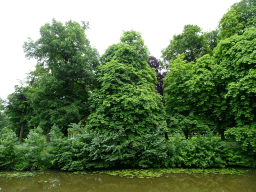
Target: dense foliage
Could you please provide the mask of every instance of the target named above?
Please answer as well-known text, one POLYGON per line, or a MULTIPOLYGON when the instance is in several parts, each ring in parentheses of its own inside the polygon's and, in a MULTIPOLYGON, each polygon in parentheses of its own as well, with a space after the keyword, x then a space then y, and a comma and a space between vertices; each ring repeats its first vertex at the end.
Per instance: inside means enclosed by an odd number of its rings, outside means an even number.
POLYGON ((29 97, 33 109, 35 114, 30 122, 32 124, 36 127, 39 126, 44 130, 44 133, 48 133, 51 126, 55 123, 62 128, 63 133, 67 134, 68 125, 75 122, 77 123, 89 115, 89 113, 87 101, 90 94, 89 87, 93 85, 95 81, 95 75, 92 71, 97 71, 97 67, 99 64, 99 56, 97 50, 91 47, 89 41, 86 37, 84 31, 89 27, 83 23, 82 27, 76 22, 68 21, 65 25, 53 19, 52 25, 46 24, 40 28, 41 37, 34 43, 30 38, 28 42, 25 42, 23 47, 27 58, 34 58, 38 59, 38 65, 42 67, 46 66, 51 71, 41 77, 39 87, 34 87, 29 89, 30 92, 29 97))
POLYGON ((156 93, 158 93, 163 96, 164 96, 163 93, 163 82, 164 76, 165 75, 161 74, 161 69, 159 60, 157 60, 154 56, 150 56, 147 62, 148 62, 148 63, 151 68, 155 68, 157 79, 157 84, 155 84, 156 93))
POLYGON ((244 124, 248 123, 255 122, 256 105, 255 96, 255 70, 256 58, 255 51, 254 47, 256 46, 256 29, 252 28, 247 30, 243 35, 235 35, 230 38, 224 40, 220 42, 216 48, 214 56, 216 58, 216 62, 225 69, 225 73, 223 79, 226 83, 227 89, 226 97, 231 99, 230 103, 232 107, 232 111, 235 115, 235 117, 237 124, 244 124))
MULTIPOLYGON (((183 131, 187 139, 189 134, 196 131, 205 132, 211 129, 208 127, 212 125, 211 130, 213 130, 213 123, 210 118, 203 115, 201 108, 198 109, 197 105, 200 103, 196 102, 193 102, 194 98, 191 91, 191 87, 185 84, 192 78, 193 74, 193 70, 195 65, 194 62, 187 63, 184 59, 184 55, 180 55, 177 59, 172 62, 170 66, 170 72, 164 80, 165 103, 166 117, 167 124, 172 133, 177 132, 182 133, 183 131)), ((205 95, 197 95, 203 99, 205 99, 205 95)))
POLYGON ((26 139, 25 140, 23 145, 17 149, 16 150, 16 160, 15 169, 18 170, 29 170, 44 169, 48 168, 49 164, 48 157, 47 159, 48 154, 43 153, 44 150, 46 150, 45 139, 42 128, 38 127, 34 129, 31 129, 26 139))
POLYGON ((256 23, 256 14, 255 16, 256 8, 256 0, 243 0, 241 1, 233 4, 230 9, 226 14, 224 14, 219 23, 220 35, 220 39, 224 39, 229 38, 233 35, 237 34, 238 35, 242 35, 246 30, 244 29, 253 28, 254 28, 256 23))
MULTIPOLYGON (((160 95, 155 93, 154 84, 156 84, 156 75, 153 68, 152 70, 147 63, 148 53, 140 34, 134 31, 125 31, 123 35, 120 39, 121 41, 110 62, 108 62, 104 65, 99 66, 99 71, 97 75, 97 79, 99 84, 99 88, 93 90, 91 97, 89 98, 91 113, 87 120, 86 130, 92 131, 96 134, 105 135, 117 133, 120 130, 124 130, 125 137, 120 140, 113 140, 116 147, 126 142, 137 145, 136 142, 140 143, 145 140, 144 138, 146 134, 155 134, 158 143, 162 140, 164 132, 163 131, 167 132, 164 117, 163 105, 161 101, 162 99, 160 95)), ((144 161, 138 162, 142 166, 153 163, 148 159, 153 159, 165 152, 160 148, 156 148, 157 154, 153 151, 144 161)), ((118 151, 110 152, 116 159, 120 159, 125 160, 132 156, 131 151, 133 147, 130 150, 128 146, 122 153, 124 157, 118 155, 118 151)), ((102 158, 109 153, 104 150, 100 151, 102 158)), ((146 143, 145 148, 150 148, 150 146, 155 144, 151 141, 152 143, 146 143)))
POLYGON ((127 137, 121 129, 118 133, 110 133, 105 135, 99 134, 96 135, 92 132, 85 131, 85 128, 80 123, 70 125, 69 131, 75 133, 73 138, 64 137, 60 129, 55 124, 51 129, 50 133, 52 141, 50 146, 45 145, 41 128, 31 131, 25 145, 21 147, 17 147, 17 138, 14 132, 7 134, 3 140, 6 147, 0 147, 0 169, 9 170, 29 170, 33 171, 39 169, 56 169, 70 171, 86 170, 98 168, 104 169, 109 168, 140 168, 139 164, 148 164, 147 159, 155 152, 154 164, 150 164, 150 167, 196 167, 200 168, 223 167, 237 165, 251 167, 256 165, 253 157, 249 154, 247 154, 240 149, 241 145, 233 146, 225 146, 218 136, 214 136, 211 132, 207 132, 207 137, 193 137, 188 141, 181 134, 176 134, 168 140, 157 141, 157 134, 153 135, 148 134, 144 136, 144 140, 133 143, 126 142, 116 147, 115 141, 127 137), (158 156, 159 152, 155 148, 166 148, 167 152, 162 156, 158 156), (125 154, 128 145, 130 148, 130 154, 125 154), (153 145, 149 145, 150 141, 153 141, 153 145), (144 146, 149 146, 146 151, 144 146))
POLYGON ((29 131, 32 127, 29 123, 33 114, 33 110, 31 106, 31 102, 29 100, 27 95, 28 91, 28 87, 18 86, 16 84, 15 88, 15 92, 11 94, 8 96, 8 100, 5 112, 9 118, 9 127, 11 127, 19 137, 19 142, 22 143, 23 134, 24 132, 24 137, 26 138, 29 132, 29 131))
POLYGON ((178 35, 174 35, 172 41, 171 39, 170 43, 166 49, 162 50, 163 56, 166 60, 172 61, 176 59, 178 55, 183 54, 185 55, 185 59, 189 62, 194 61, 198 58, 204 54, 203 51, 203 40, 202 31, 199 26, 195 25, 185 25, 183 31, 183 33, 178 35))
POLYGON ((256 147, 254 138, 256 137, 255 132, 255 114, 256 110, 255 95, 255 69, 256 59, 255 50, 252 48, 256 46, 256 29, 252 28, 246 30, 242 35, 235 35, 220 42, 216 48, 215 53, 216 62, 222 67, 225 74, 222 78, 226 83, 226 91, 225 98, 229 99, 230 111, 234 116, 234 120, 237 124, 227 131, 227 134, 233 135, 236 139, 236 141, 246 146, 244 149, 248 153, 255 157, 255 151, 256 147))
POLYGON ((181 139, 181 135, 179 133, 174 135, 168 142, 168 153, 169 157, 167 161, 171 167, 198 167, 202 168, 215 167, 213 166, 220 167, 225 167, 226 165, 224 156, 227 150, 228 150, 220 140, 219 136, 214 136, 212 132, 208 132, 206 137, 199 136, 199 137, 188 140, 181 139))
POLYGON ((0 169, 4 169, 6 170, 13 169, 15 165, 15 144, 17 144, 18 139, 14 131, 5 127, 5 128, 0 131, 0 144, 4 146, 2 147, 0 147, 0 169))
POLYGON ((218 34, 217 30, 211 31, 213 32, 203 33, 200 27, 196 25, 185 25, 182 33, 177 35, 174 35, 172 39, 170 40, 170 44, 164 49, 162 49, 162 56, 165 68, 168 69, 171 62, 172 62, 179 57, 178 56, 182 54, 184 55, 184 59, 189 62, 194 62, 199 58, 205 54, 211 54, 213 49, 216 44, 218 34))
POLYGON ((124 167, 199 167, 203 168, 235 165, 246 166, 255 166, 256 152, 256 137, 255 116, 256 112, 255 91, 256 36, 255 21, 255 0, 243 0, 233 5, 220 21, 218 29, 205 33, 196 25, 185 25, 182 33, 174 36, 167 48, 162 50, 163 62, 150 55, 139 32, 133 31, 124 31, 119 43, 110 45, 100 58, 96 49, 92 48, 84 32, 89 27, 83 23, 82 27, 76 22, 69 21, 65 25, 53 19, 52 25, 46 24, 40 28, 41 37, 35 42, 30 39, 24 43, 24 50, 27 58, 35 57, 38 61, 35 71, 30 72, 26 86, 15 86, 15 92, 9 95, 7 101, 0 100, 0 146, 0 169, 28 170, 53 168, 67 171, 99 168, 124 167), (236 142, 237 146, 225 146, 227 140, 236 142), (160 65, 168 70, 164 74, 160 74, 160 65), (16 146, 19 137, 19 144, 25 136, 23 145, 16 146), (221 135, 221 139, 215 136, 216 131, 221 135), (191 135, 197 131, 197 138, 191 135))

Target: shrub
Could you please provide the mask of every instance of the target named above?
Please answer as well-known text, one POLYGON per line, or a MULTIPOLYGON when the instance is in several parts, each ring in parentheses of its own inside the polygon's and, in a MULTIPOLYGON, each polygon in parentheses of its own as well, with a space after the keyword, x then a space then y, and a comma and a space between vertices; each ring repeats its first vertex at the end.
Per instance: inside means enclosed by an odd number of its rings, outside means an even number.
POLYGON ((225 162, 223 156, 227 150, 223 143, 219 137, 214 137, 212 134, 208 133, 206 137, 199 136, 194 138, 190 140, 179 140, 180 134, 175 134, 175 137, 170 139, 168 142, 169 143, 167 147, 168 151, 168 155, 170 158, 170 165, 173 167, 190 166, 188 167, 194 166, 202 168, 205 168, 213 166, 220 167, 225 167, 225 162))
POLYGON ((17 144, 18 140, 18 138, 14 132, 6 127, 1 131, 0 137, 1 143, 1 144, 5 146, 1 147, 0 148, 0 169, 3 169, 8 170, 13 169, 15 162, 16 155, 15 154, 15 144, 17 144))
POLYGON ((17 150, 17 162, 15 166, 16 169, 19 170, 38 169, 36 168, 42 169, 46 169, 48 166, 48 159, 45 158, 46 155, 41 155, 42 151, 46 149, 45 141, 45 137, 43 134, 43 130, 39 127, 35 128, 37 129, 31 129, 27 137, 27 139, 25 139, 25 144, 17 150))
POLYGON ((160 140, 155 136, 160 134, 159 133, 147 134, 143 136, 133 137, 128 139, 126 134, 121 130, 117 133, 109 133, 101 134, 86 130, 79 125, 81 124, 71 124, 70 132, 77 132, 73 139, 69 139, 61 137, 61 132, 59 128, 55 126, 50 131, 52 148, 47 151, 50 156, 51 166, 58 169, 71 171, 95 168, 102 168, 115 167, 119 165, 131 166, 133 167, 137 166, 146 167, 159 165, 159 161, 166 157, 166 153, 163 136, 160 140))
POLYGON ((154 133, 150 134, 146 134, 143 136, 136 136, 130 138, 121 130, 116 133, 106 133, 105 135, 101 134, 95 134, 90 144, 88 144, 86 149, 89 153, 89 162, 87 162, 86 167, 89 168, 91 167, 96 168, 123 166, 134 167, 143 167, 143 168, 156 166, 161 164, 159 162, 164 158, 166 158, 166 146, 164 143, 164 137, 161 138, 155 137, 159 135, 158 130, 154 133))
POLYGON ((227 150, 227 151, 224 155, 225 161, 226 161, 228 166, 235 166, 250 167, 255 166, 255 159, 252 157, 247 155, 247 153, 242 150, 240 145, 236 145, 234 146, 226 146, 227 150))
POLYGON ((58 169, 71 171, 76 170, 82 170, 85 168, 85 164, 87 157, 88 159, 88 154, 86 150, 86 143, 82 142, 80 138, 80 135, 85 132, 83 128, 81 127, 80 123, 78 124, 72 123, 70 126, 71 128, 67 130, 70 132, 75 132, 77 133, 73 139, 69 139, 62 136, 61 130, 56 126, 54 125, 51 130, 50 132, 51 142, 51 146, 52 146, 48 151, 49 156, 51 160, 50 159, 51 164, 51 168, 58 168, 58 169))
POLYGON ((256 164, 256 160, 255 162, 256 156, 256 123, 251 123, 253 124, 247 125, 239 126, 228 129, 225 133, 235 138, 237 145, 241 147, 240 151, 235 150, 235 153, 231 152, 232 148, 230 151, 228 156, 226 156, 230 159, 231 163, 230 161, 231 164, 236 164, 244 166, 255 166, 256 164), (244 158, 242 159, 239 158, 240 154, 244 158))

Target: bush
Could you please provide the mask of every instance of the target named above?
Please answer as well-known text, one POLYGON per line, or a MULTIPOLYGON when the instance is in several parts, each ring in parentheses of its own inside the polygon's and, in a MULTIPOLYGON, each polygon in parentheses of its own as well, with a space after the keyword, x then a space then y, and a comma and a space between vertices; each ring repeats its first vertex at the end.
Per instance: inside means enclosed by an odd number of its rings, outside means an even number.
POLYGON ((95 134, 90 144, 87 145, 88 149, 86 149, 89 153, 90 161, 86 165, 87 168, 94 167, 92 168, 114 167, 118 166, 137 167, 143 167, 143 168, 155 166, 160 165, 159 162, 164 158, 166 158, 166 146, 164 142, 164 137, 160 138, 156 137, 160 134, 157 131, 152 134, 146 134, 143 136, 138 136, 129 138, 124 132, 123 130, 119 130, 118 133, 106 133, 105 135, 101 134, 95 134))
POLYGON ((1 143, 1 145, 5 145, 2 147, 0 147, 0 169, 3 169, 8 170, 13 169, 15 162, 16 155, 15 154, 15 145, 16 145, 18 141, 18 137, 16 135, 12 130, 6 127, 2 130, 1 131, 0 137, 1 143))
POLYGON ((43 130, 39 127, 35 128, 37 129, 31 129, 27 137, 27 139, 25 139, 25 144, 17 150, 17 161, 15 167, 18 170, 40 169, 46 169, 48 166, 48 158, 46 158, 47 154, 41 154, 46 148, 45 141, 45 137, 43 134, 43 130))
POLYGON ((155 136, 160 134, 157 132, 151 135, 146 135, 128 139, 127 135, 121 130, 117 133, 111 133, 101 134, 86 130, 79 125, 81 124, 72 124, 69 132, 78 133, 75 134, 73 139, 62 138, 59 127, 54 126, 50 132, 52 148, 47 151, 50 157, 51 167, 63 170, 71 171, 95 168, 104 168, 120 166, 127 166, 136 167, 134 166, 146 167, 159 165, 159 161, 166 157, 166 152, 164 142, 164 136, 160 140, 155 136))
POLYGON ((234 146, 226 146, 227 150, 227 151, 224 155, 224 157, 226 161, 228 166, 235 166, 250 167, 255 166, 255 158, 252 157, 247 155, 247 153, 242 150, 240 145, 236 145, 234 146))
POLYGON ((233 151, 231 148, 228 156, 227 156, 230 160, 231 165, 232 163, 244 166, 255 166, 256 164, 256 160, 255 162, 256 156, 256 123, 252 123, 251 125, 245 125, 232 128, 231 128, 224 132, 234 138, 237 144, 237 146, 241 146, 241 150, 238 153, 238 150, 233 151), (239 157, 243 157, 242 159, 239 157))
POLYGON ((169 164, 173 167, 183 167, 181 166, 189 167, 193 166, 202 168, 213 167, 225 167, 225 161, 223 160, 223 156, 227 150, 223 143, 219 137, 215 137, 211 134, 207 133, 207 137, 202 137, 201 135, 190 140, 179 140, 180 134, 175 134, 175 138, 170 138, 167 145, 168 153, 169 158, 170 156, 169 164))
POLYGON ((76 133, 74 138, 72 139, 64 138, 62 134, 60 129, 56 126, 54 125, 51 130, 50 133, 51 141, 51 145, 52 147, 48 150, 48 154, 51 160, 50 159, 51 164, 51 168, 56 168, 58 169, 71 171, 76 170, 82 170, 85 168, 85 164, 86 160, 87 159, 89 154, 86 150, 86 143, 82 142, 80 138, 80 137, 84 131, 85 134, 85 130, 80 126, 80 122, 79 124, 72 123, 71 128, 67 130, 70 132, 76 133))

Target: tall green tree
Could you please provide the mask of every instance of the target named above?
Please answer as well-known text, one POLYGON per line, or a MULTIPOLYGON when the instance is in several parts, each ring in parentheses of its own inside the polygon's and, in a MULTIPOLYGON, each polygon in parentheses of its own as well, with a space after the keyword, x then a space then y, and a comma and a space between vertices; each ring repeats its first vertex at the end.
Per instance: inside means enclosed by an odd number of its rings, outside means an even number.
POLYGON ((148 58, 148 51, 141 37, 140 33, 133 31, 124 31, 123 35, 120 39, 120 44, 118 44, 118 48, 110 62, 99 66, 99 71, 97 78, 100 88, 94 89, 90 99, 89 97, 91 114, 88 118, 88 123, 86 127, 88 131, 92 131, 96 134, 106 135, 110 133, 117 133, 122 130, 126 137, 121 137, 115 140, 115 150, 110 148, 109 151, 100 151, 101 159, 97 159, 102 163, 110 158, 111 153, 111 159, 123 161, 130 159, 134 157, 139 159, 139 165, 146 167, 154 162, 157 157, 166 157, 165 145, 163 145, 164 139, 164 131, 168 133, 164 116, 165 114, 161 96, 155 93, 154 86, 157 82, 155 70, 150 68, 147 62, 148 58), (150 141, 145 139, 147 135, 155 138, 150 141), (137 146, 143 146, 140 153, 137 146), (119 148, 125 146, 121 152, 119 148))
POLYGON ((184 59, 189 62, 195 62, 197 58, 201 57, 202 56, 207 53, 208 53, 207 50, 204 45, 205 45, 204 38, 202 31, 200 27, 196 25, 185 25, 182 33, 178 35, 174 35, 172 40, 171 40, 169 45, 164 49, 162 49, 162 56, 165 67, 167 69, 169 68, 170 62, 174 61, 179 55, 184 54, 185 58, 184 59))
MULTIPOLYGON (((255 92, 254 63, 256 63, 256 59, 253 48, 256 44, 256 29, 247 29, 243 35, 234 35, 230 38, 220 41, 214 51, 213 57, 206 55, 198 59, 194 66, 190 77, 184 82, 184 92, 189 101, 188 100, 188 105, 199 114, 200 110, 203 115, 213 120, 217 131, 221 132, 221 137, 224 141, 224 132, 229 129, 238 126, 241 130, 246 124, 246 129, 254 127, 252 126, 247 126, 255 122, 255 92)), ((177 104, 180 108, 183 104, 177 104)), ((181 90, 180 93, 182 95, 181 90)))
POLYGON ((24 87, 22 84, 21 86, 15 85, 15 92, 9 95, 7 99, 8 99, 5 113, 9 116, 10 126, 17 135, 19 135, 19 143, 22 144, 22 138, 27 136, 27 133, 28 135, 30 129, 33 129, 33 127, 29 122, 33 113, 33 109, 27 95, 28 91, 28 87, 24 87))
MULTIPOLYGON (((148 63, 150 67, 155 69, 156 70, 157 84, 155 84, 156 93, 159 93, 162 97, 163 95, 163 90, 162 85, 163 87, 163 79, 164 77, 160 72, 161 69, 159 61, 156 58, 152 56, 151 55, 148 59, 147 63, 148 63)), ((105 65, 106 63, 111 61, 111 60, 115 55, 116 50, 117 52, 119 45, 120 47, 120 43, 116 44, 113 44, 106 49, 105 53, 101 56, 100 60, 102 65, 105 65)), ((166 139, 168 139, 168 136, 166 132, 165 135, 166 139)), ((131 44, 130 43, 131 41, 127 41, 125 42, 131 44)), ((124 42, 125 43, 124 39, 122 42, 124 42)), ((140 45, 136 46, 139 47, 139 46, 140 45)))
POLYGON ((193 66, 196 64, 193 62, 186 62, 184 54, 178 56, 178 58, 171 63, 170 67, 170 71, 164 80, 165 105, 167 126, 172 134, 176 132, 180 133, 184 132, 186 139, 188 139, 189 134, 198 131, 205 132, 210 130, 209 125, 211 125, 211 121, 203 115, 203 112, 195 107, 196 106, 192 101, 191 94, 188 86, 186 86, 186 82, 190 80, 192 76, 193 72, 193 66))
MULTIPOLYGON (((30 71, 28 74, 26 84, 27 82, 28 93, 27 91, 28 98, 30 98, 39 88, 41 84, 42 77, 52 75, 50 70, 51 69, 47 68, 42 67, 44 66, 36 65, 36 69, 34 71, 30 71)), ((39 118, 34 118, 38 116, 34 113, 35 114, 31 114, 29 124, 30 122, 30 125, 34 127, 34 128, 39 126, 41 119, 39 118)), ((49 134, 47 134, 46 137, 47 142, 49 142, 50 141, 49 134)), ((32 103, 32 100, 28 101, 31 103, 32 103)))
POLYGON ((207 54, 200 58, 199 58, 193 67, 193 71, 190 78, 184 83, 184 87, 187 91, 185 94, 188 99, 188 103, 193 110, 194 110, 196 114, 200 114, 202 119, 208 119, 208 125, 211 131, 215 132, 219 132, 221 135, 221 139, 225 141, 224 133, 227 129, 236 125, 232 111, 231 113, 230 99, 224 97, 227 92, 227 83, 224 79, 227 74, 231 72, 216 63, 214 58, 207 54))
POLYGON ((236 138, 235 139, 240 146, 241 144, 243 152, 247 155, 254 158, 253 162, 255 167, 256 149, 256 129, 255 125, 256 117, 256 103, 255 99, 256 89, 256 82, 255 84, 256 76, 256 56, 255 52, 256 42, 256 28, 245 29, 245 32, 241 35, 236 34, 224 40, 219 43, 215 50, 215 57, 218 63, 229 72, 224 77, 224 79, 227 83, 227 92, 225 96, 226 98, 230 99, 231 112, 234 114, 235 118, 236 126, 233 127, 226 131, 226 134, 231 135, 236 138))
POLYGON ((231 37, 231 36, 236 34, 238 35, 242 35, 245 31, 246 28, 255 28, 256 24, 256 13, 255 15, 256 9, 256 0, 243 0, 241 1, 233 4, 228 12, 224 14, 220 21, 219 22, 220 35, 220 39, 224 40, 223 39, 231 37))
POLYGON ((78 23, 74 21, 69 21, 64 24, 53 19, 51 25, 47 23, 39 29, 41 36, 35 43, 29 37, 28 42, 25 42, 23 47, 27 58, 36 58, 39 62, 36 64, 44 68, 48 68, 50 72, 40 78, 39 87, 33 89, 30 95, 32 106, 36 113, 30 123, 40 122, 39 125, 43 129, 45 133, 49 132, 54 123, 62 128, 63 133, 67 134, 68 125, 71 123, 77 123, 82 119, 86 118, 89 114, 88 98, 90 95, 90 91, 96 80, 94 72, 97 72, 97 67, 99 64, 99 55, 96 49, 91 47, 89 40, 85 37, 85 30, 88 29, 88 23, 86 24, 82 21, 82 26, 78 23))
POLYGON ((255 117, 256 108, 255 97, 255 69, 256 57, 255 53, 256 39, 256 28, 246 29, 243 35, 234 35, 220 42, 216 48, 214 56, 218 64, 230 72, 223 77, 227 85, 227 92, 225 97, 230 98, 230 104, 232 107, 232 112, 235 116, 235 119, 238 125, 250 124, 256 120, 255 117))

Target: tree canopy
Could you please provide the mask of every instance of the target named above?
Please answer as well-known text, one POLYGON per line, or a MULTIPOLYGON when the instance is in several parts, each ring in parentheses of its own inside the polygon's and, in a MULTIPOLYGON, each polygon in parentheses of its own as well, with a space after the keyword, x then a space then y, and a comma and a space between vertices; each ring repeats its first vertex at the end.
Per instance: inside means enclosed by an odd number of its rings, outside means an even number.
POLYGON ((224 14, 219 23, 220 35, 220 39, 223 39, 231 37, 231 36, 236 34, 238 35, 242 35, 245 31, 246 28, 255 28, 256 22, 256 0, 243 0, 241 1, 233 4, 228 12, 224 14))
MULTIPOLYGON (((187 139, 189 134, 189 133, 197 131, 205 132, 210 130, 209 126, 211 123, 208 118, 204 118, 202 110, 197 108, 195 103, 193 101, 194 98, 191 95, 191 87, 187 86, 186 82, 190 80, 193 74, 193 68, 195 64, 194 62, 186 62, 184 54, 178 56, 178 58, 171 63, 170 68, 170 72, 164 80, 165 105, 166 117, 167 124, 169 129, 171 133, 179 132, 184 132, 187 139)), ((205 95, 197 95, 204 99, 205 99, 205 95)), ((196 90, 199 92, 202 90, 196 90)))
POLYGON ((175 60, 179 55, 184 54, 184 59, 189 62, 196 61, 196 59, 204 55, 206 52, 204 45, 204 39, 202 35, 202 31, 200 27, 196 25, 185 25, 182 33, 178 35, 174 35, 172 40, 171 40, 169 45, 164 49, 162 49, 162 56, 161 56, 164 60, 166 69, 168 69, 168 67, 169 63, 175 60))
POLYGON ((30 88, 30 99, 36 114, 31 121, 36 127, 40 125, 43 129, 45 133, 50 131, 50 126, 51 128, 55 122, 59 127, 62 127, 64 133, 67 134, 68 124, 80 121, 89 115, 88 105, 87 100, 90 94, 89 90, 91 90, 95 82, 95 76, 94 72, 97 72, 97 67, 99 64, 99 55, 96 49, 91 47, 89 40, 85 37, 85 30, 89 27, 83 21, 81 26, 78 22, 68 21, 65 25, 53 19, 51 24, 46 24, 40 28, 41 37, 34 43, 29 37, 28 42, 25 42, 23 47, 27 58, 35 57, 38 61, 37 65, 44 68, 47 67, 50 72, 43 72, 45 69, 40 69, 42 73, 46 73, 38 81, 39 87, 30 88))
POLYGON ((224 40, 219 43, 215 50, 214 56, 219 64, 228 71, 223 78, 226 83, 227 88, 226 97, 231 99, 230 104, 232 107, 232 111, 235 116, 236 122, 240 125, 250 123, 255 121, 255 87, 255 68, 256 58, 255 51, 254 47, 256 46, 256 28, 251 28, 246 30, 242 35, 234 35, 224 40))
MULTIPOLYGON (((150 68, 147 62, 148 58, 147 48, 144 44, 139 33, 134 31, 125 31, 120 39, 120 43, 111 60, 104 65, 100 65, 97 77, 99 88, 94 89, 92 94, 89 99, 91 113, 87 120, 88 122, 87 126, 85 127, 88 132, 92 130, 95 134, 99 133, 103 135, 110 133, 116 133, 119 131, 123 131, 126 137, 116 140, 117 146, 125 144, 127 145, 122 154, 123 157, 127 155, 127 157, 138 156, 138 151, 134 149, 134 145, 141 143, 146 135, 154 135, 154 140, 150 143, 145 143, 143 147, 151 149, 153 145, 156 145, 154 150, 158 150, 158 155, 160 156, 164 155, 164 150, 161 146, 161 144, 164 140, 164 131, 166 131, 166 123, 164 119, 164 109, 161 96, 155 93, 154 86, 157 82, 155 70, 150 68)), ((142 167, 152 163, 150 160, 144 160, 139 163, 142 167)), ((151 158, 157 158, 156 153, 148 151, 151 155, 151 158)), ((116 151, 111 154, 116 154, 118 156, 116 151)), ((107 151, 104 151, 104 155, 106 155, 107 151)))
POLYGON ((27 95, 28 91, 28 87, 25 87, 16 85, 15 88, 15 92, 9 95, 7 99, 8 99, 6 108, 5 109, 5 113, 8 115, 10 124, 9 126, 18 136, 19 134, 19 142, 22 143, 23 134, 23 132, 25 137, 26 137, 33 125, 29 124, 29 120, 30 122, 32 115, 33 117, 33 109, 27 95))

